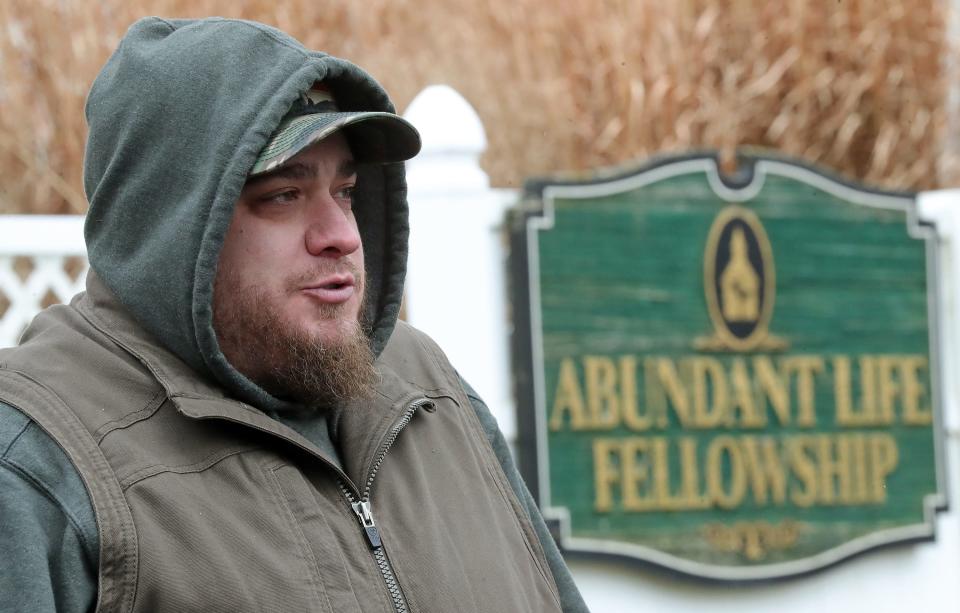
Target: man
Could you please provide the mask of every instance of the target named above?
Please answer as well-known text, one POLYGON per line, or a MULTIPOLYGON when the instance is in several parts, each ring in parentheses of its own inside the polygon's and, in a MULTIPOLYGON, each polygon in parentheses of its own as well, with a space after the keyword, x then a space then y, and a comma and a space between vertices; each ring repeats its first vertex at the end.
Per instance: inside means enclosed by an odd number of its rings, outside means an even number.
POLYGON ((36 317, 17 348, 0 352, 0 600, 4 611, 429 611, 576 611, 584 605, 511 461, 490 413, 427 337, 397 320, 405 265, 407 218, 403 162, 417 153, 420 140, 372 78, 348 62, 306 49, 287 35, 261 24, 220 19, 168 21, 151 17, 133 25, 94 83, 87 104, 89 131, 84 177, 90 207, 85 230, 91 267, 87 292, 36 317))

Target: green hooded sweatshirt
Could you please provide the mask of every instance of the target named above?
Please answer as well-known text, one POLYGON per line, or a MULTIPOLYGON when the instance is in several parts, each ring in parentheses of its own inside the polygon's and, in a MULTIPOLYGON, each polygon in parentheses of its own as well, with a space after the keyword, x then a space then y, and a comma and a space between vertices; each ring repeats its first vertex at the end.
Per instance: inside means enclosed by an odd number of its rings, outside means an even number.
MULTIPOLYGON (((179 20, 148 18, 134 23, 92 86, 86 107, 89 130, 84 172, 84 186, 90 204, 85 230, 91 269, 143 329, 203 379, 214 381, 231 395, 282 421, 336 459, 324 416, 272 396, 234 369, 219 349, 212 323, 213 282, 224 237, 249 169, 291 105, 317 81, 329 86, 341 109, 395 112, 385 92, 369 75, 347 61, 307 49, 281 31, 257 23, 223 19, 179 20)), ((62 450, 33 422, 17 410, 0 403, 0 547, 7 553, 0 557, 0 611, 84 611, 90 609, 96 596, 98 535, 96 522, 84 484, 62 450)), ((394 330, 402 296, 408 235, 405 178, 403 164, 360 165, 353 206, 364 245, 367 281, 364 316, 375 355, 383 349, 394 330)), ((490 411, 468 386, 464 387, 513 489, 530 516, 545 551, 566 612, 587 610, 513 463, 490 411)))

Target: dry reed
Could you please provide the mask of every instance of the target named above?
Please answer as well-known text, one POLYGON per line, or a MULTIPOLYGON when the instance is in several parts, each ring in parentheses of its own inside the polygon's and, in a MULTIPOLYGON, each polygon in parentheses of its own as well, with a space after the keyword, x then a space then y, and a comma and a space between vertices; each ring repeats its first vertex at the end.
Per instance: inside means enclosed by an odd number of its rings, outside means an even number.
POLYGON ((527 176, 623 163, 663 152, 716 147, 728 160, 739 145, 770 147, 869 183, 895 189, 928 189, 958 181, 960 174, 946 150, 945 8, 942 0, 629 0, 466 0, 268 1, 160 0, 1 0, 0 17, 0 212, 83 212, 81 169, 85 127, 81 108, 90 83, 130 22, 143 15, 193 16, 216 14, 261 20, 285 29, 312 47, 347 57, 370 70, 390 91, 401 109, 428 83, 452 84, 474 105, 487 128, 490 146, 483 163, 497 186, 517 186, 527 176))

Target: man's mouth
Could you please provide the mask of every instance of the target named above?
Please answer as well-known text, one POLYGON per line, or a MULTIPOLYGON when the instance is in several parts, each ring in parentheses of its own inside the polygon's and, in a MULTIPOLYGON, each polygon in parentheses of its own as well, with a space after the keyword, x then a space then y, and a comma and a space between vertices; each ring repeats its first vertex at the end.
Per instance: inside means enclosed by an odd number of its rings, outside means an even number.
POLYGON ((335 304, 345 302, 354 294, 355 288, 355 281, 352 274, 338 274, 308 284, 302 287, 300 291, 305 294, 323 303, 335 304))

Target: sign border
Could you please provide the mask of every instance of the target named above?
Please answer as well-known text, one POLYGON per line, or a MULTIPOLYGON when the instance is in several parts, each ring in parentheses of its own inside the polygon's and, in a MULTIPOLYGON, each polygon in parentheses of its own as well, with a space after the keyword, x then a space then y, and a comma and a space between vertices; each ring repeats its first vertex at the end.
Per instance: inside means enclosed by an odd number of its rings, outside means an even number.
POLYGON ((939 242, 934 223, 919 218, 916 193, 870 189, 804 162, 771 153, 738 152, 738 172, 727 176, 720 171, 717 152, 705 151, 686 155, 662 156, 638 167, 600 170, 591 179, 535 179, 527 182, 522 203, 512 212, 509 224, 511 238, 510 275, 514 322, 514 330, 511 341, 514 365, 514 390, 518 405, 518 461, 521 471, 562 551, 580 556, 607 558, 659 566, 683 575, 722 581, 760 581, 809 574, 870 550, 898 543, 935 539, 936 513, 947 509, 947 492, 941 379, 939 257, 939 242), (925 241, 931 388, 930 392, 937 492, 924 496, 924 522, 873 532, 811 556, 792 561, 748 567, 713 565, 680 558, 646 546, 616 541, 572 537, 568 508, 552 506, 549 479, 539 275, 539 233, 553 228, 555 199, 591 198, 629 191, 673 177, 691 174, 704 174, 713 192, 726 203, 742 203, 758 195, 767 176, 782 176, 810 185, 855 205, 905 211, 908 237, 925 241))

